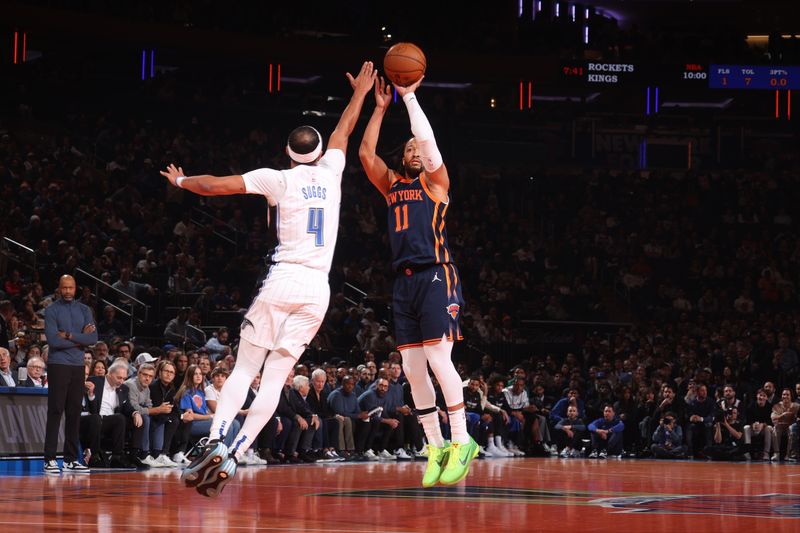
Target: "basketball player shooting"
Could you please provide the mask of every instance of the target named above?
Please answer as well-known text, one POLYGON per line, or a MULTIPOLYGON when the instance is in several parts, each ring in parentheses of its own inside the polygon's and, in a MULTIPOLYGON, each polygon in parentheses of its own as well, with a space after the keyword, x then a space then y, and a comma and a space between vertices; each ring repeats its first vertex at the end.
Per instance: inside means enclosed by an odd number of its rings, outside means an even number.
POLYGON ((376 107, 367 126, 359 150, 359 156, 370 181, 384 196, 388 205, 388 227, 393 269, 397 272, 393 290, 393 308, 396 336, 405 374, 410 383, 417 411, 428 441, 428 461, 422 485, 429 488, 437 483, 455 484, 467 475, 471 461, 479 454, 478 444, 468 435, 464 409, 462 381, 451 360, 453 342, 461 339, 458 319, 463 302, 458 272, 449 251, 445 226, 445 216, 449 206, 449 175, 437 146, 431 126, 420 105, 415 93, 423 78, 406 87, 395 85, 407 108, 413 136, 404 146, 401 173, 393 170, 375 153, 381 125, 392 96, 390 86, 380 77, 375 84, 376 107), (444 442, 435 405, 435 391, 428 373, 428 364, 437 377, 447 404, 452 436, 452 443, 444 442))
POLYGON ((348 139, 357 121, 365 98, 374 84, 377 75, 371 62, 365 62, 356 77, 346 74, 354 92, 329 140, 327 151, 323 154, 321 135, 312 126, 300 126, 290 133, 286 148, 291 161, 289 170, 258 169, 244 174, 221 177, 206 175, 186 177, 182 168, 171 165, 162 174, 173 185, 203 196, 257 194, 265 196, 271 206, 277 206, 279 243, 273 255, 268 274, 241 325, 237 363, 221 392, 208 441, 201 454, 185 468, 181 478, 186 485, 209 497, 217 496, 235 473, 239 461, 276 409, 281 389, 290 371, 318 330, 327 310, 330 294, 328 278, 338 231, 342 176, 348 139), (227 431, 245 400, 250 383, 264 365, 261 386, 242 427, 230 449, 222 442, 227 431))

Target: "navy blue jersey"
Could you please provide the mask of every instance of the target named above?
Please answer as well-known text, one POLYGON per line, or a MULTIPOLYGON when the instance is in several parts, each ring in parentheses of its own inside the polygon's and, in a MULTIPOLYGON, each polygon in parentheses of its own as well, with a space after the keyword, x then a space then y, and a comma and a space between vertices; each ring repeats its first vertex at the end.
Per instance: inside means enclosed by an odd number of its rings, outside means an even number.
POLYGON ((420 177, 411 180, 399 177, 391 186, 387 195, 388 207, 388 228, 392 257, 392 268, 397 271, 406 266, 437 265, 452 263, 452 258, 448 246, 444 219, 449 205, 435 200, 420 177))

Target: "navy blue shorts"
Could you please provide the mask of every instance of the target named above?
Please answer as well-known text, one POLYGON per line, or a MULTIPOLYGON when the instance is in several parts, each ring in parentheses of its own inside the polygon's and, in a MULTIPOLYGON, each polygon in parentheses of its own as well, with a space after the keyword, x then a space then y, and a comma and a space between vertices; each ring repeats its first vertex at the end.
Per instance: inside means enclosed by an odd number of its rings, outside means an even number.
POLYGON ((393 296, 393 312, 397 346, 398 350, 440 342, 443 336, 451 341, 462 340, 459 322, 462 308, 464 304, 461 289, 461 280, 456 267, 451 264, 446 264, 417 269, 401 269, 394 283, 393 296))

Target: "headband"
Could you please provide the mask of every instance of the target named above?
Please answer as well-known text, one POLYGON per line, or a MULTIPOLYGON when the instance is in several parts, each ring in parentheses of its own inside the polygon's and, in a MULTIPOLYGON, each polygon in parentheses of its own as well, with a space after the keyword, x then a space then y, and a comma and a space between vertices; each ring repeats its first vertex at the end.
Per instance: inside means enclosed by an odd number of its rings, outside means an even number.
POLYGON ((322 138, 318 131, 314 127, 308 126, 318 135, 318 142, 315 148, 311 152, 304 154, 299 154, 292 149, 287 141, 287 153, 292 160, 298 163, 305 164, 314 162, 318 158, 322 151, 322 138))

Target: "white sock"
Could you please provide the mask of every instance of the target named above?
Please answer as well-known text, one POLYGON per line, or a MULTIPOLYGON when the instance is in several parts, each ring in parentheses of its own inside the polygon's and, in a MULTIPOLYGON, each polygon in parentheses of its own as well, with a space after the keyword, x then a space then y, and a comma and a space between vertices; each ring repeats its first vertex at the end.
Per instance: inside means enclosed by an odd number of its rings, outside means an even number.
POLYGON ((467 431, 465 409, 462 407, 456 410, 447 412, 449 417, 452 441, 461 444, 466 444, 470 442, 470 437, 467 431))
POLYGON ((418 416, 421 422, 428 442, 432 445, 438 447, 444 447, 444 440, 441 429, 438 412, 434 411, 434 412, 418 416))
POLYGON ((264 367, 260 388, 248 411, 245 421, 231 448, 238 461, 243 456, 259 433, 273 415, 277 407, 281 393, 287 377, 295 362, 295 358, 286 353, 279 351, 272 351, 267 358, 264 367))
POLYGON ((241 338, 239 347, 236 365, 223 386, 217 405, 209 435, 211 439, 223 440, 232 422, 245 402, 250 385, 254 378, 261 369, 267 355, 267 350, 252 344, 241 338))

